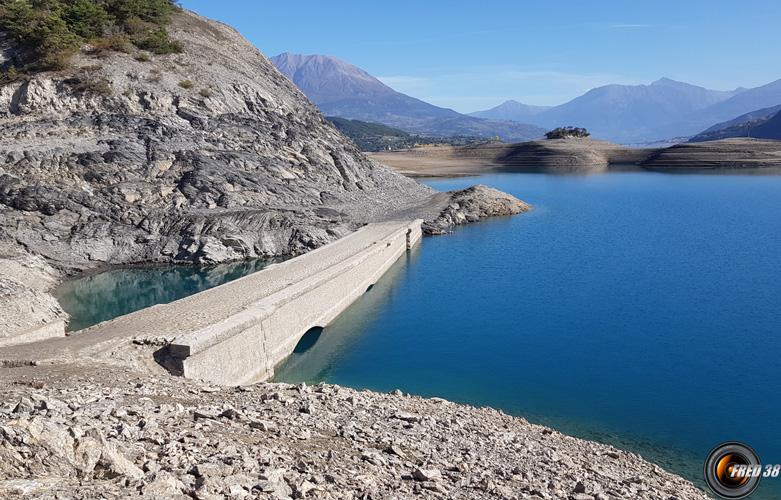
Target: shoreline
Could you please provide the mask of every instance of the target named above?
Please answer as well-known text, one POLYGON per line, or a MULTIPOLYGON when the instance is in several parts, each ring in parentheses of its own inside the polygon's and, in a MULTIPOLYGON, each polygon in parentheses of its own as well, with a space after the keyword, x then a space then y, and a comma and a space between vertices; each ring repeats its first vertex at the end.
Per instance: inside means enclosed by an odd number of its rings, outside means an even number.
POLYGON ((582 500, 649 497, 689 499, 709 498, 691 483, 633 454, 607 445, 572 437, 496 410, 407 395, 397 391, 387 394, 328 385, 263 383, 243 388, 218 388, 185 379, 153 376, 97 364, 92 366, 64 365, 0 369, 4 404, 0 408, 8 448, 0 453, 0 494, 24 492, 33 497, 66 492, 73 498, 136 494, 161 497, 250 494, 280 498, 294 497, 315 498, 339 494, 436 498, 568 498, 582 500), (44 465, 31 469, 13 453, 34 453, 45 458, 44 465), (68 447, 83 454, 70 457, 68 447))
POLYGON ((678 145, 666 148, 648 149, 632 148, 590 139, 558 139, 509 144, 492 143, 475 146, 427 146, 404 150, 374 153, 366 153, 369 157, 392 168, 403 175, 413 178, 453 178, 495 173, 516 173, 591 174, 630 169, 671 173, 682 172, 757 173, 772 174, 781 173, 781 141, 741 139, 733 139, 678 145))
MULTIPOLYGON (((204 386, 203 382, 174 377, 157 365, 116 366, 92 356, 47 364, 4 361, 0 370, 6 407, 0 407, 0 422, 20 437, 40 427, 45 431, 27 443, 10 440, 11 448, 22 453, 32 447, 49 458, 50 463, 69 463, 41 471, 18 474, 14 482, 0 481, 0 492, 24 491, 44 496, 56 492, 56 482, 73 488, 73 477, 86 475, 93 479, 80 483, 84 498, 129 491, 166 496, 200 494, 203 487, 212 494, 264 492, 304 496, 352 489, 364 493, 363 484, 351 484, 351 477, 334 474, 334 468, 367 467, 377 495, 395 494, 461 498, 512 498, 520 492, 545 498, 607 499, 615 496, 634 497, 651 491, 684 499, 708 498, 693 484, 631 453, 594 441, 577 439, 493 409, 453 403, 437 398, 425 398, 383 394, 328 385, 308 386, 266 382, 239 389, 204 386), (266 442, 268 432, 282 439, 285 459, 254 468, 217 470, 205 481, 198 471, 202 461, 211 464, 215 454, 201 455, 201 448, 190 449, 187 462, 196 468, 175 467, 148 459, 163 454, 147 440, 148 421, 157 422, 151 432, 161 431, 164 444, 174 435, 202 435, 206 421, 218 432, 237 432, 226 446, 243 447, 247 441, 266 442), (75 434, 61 419, 83 422, 82 414, 99 410, 109 415, 76 430, 76 435, 98 436, 99 462, 73 465, 68 456, 58 455, 60 449, 46 440, 60 440, 75 434), (343 435, 344 426, 372 429, 377 422, 390 422, 387 429, 377 435, 392 441, 368 442, 343 435), (333 449, 336 438, 343 453, 324 460, 311 459, 312 446, 333 449), (431 455, 431 451, 441 447, 438 435, 457 436, 458 448, 431 455), (139 395, 133 386, 158 405, 153 409, 122 399, 139 395), (309 457, 311 470, 303 475, 289 464, 309 457), (310 422, 295 420, 308 415, 321 417, 313 431, 310 422), (175 395, 198 393, 197 401, 182 402, 175 395), (125 487, 105 480, 105 476, 125 477, 125 487), (484 456, 484 461, 464 460, 463 449, 471 449, 471 457, 484 456), (328 394, 320 403, 311 401, 310 394, 328 394), (494 477, 491 472, 512 467, 509 474, 494 477), (284 401, 284 405, 269 412, 269 402, 284 401), (365 408, 368 414, 356 420, 355 408, 365 408), (537 460, 546 465, 542 475, 534 468, 537 460), (184 408, 169 418, 169 406, 184 408), (128 431, 116 436, 112 431, 118 425, 128 431), (88 396, 94 393, 111 395, 106 398, 88 396), (603 460, 608 462, 608 473, 601 469, 603 460), (259 400, 250 399, 250 395, 260 393, 259 400), (317 407, 319 403, 326 405, 324 413, 317 407), (57 389, 48 392, 42 383, 57 389), (506 442, 508 432, 516 437, 506 442), (453 429, 453 419, 461 424, 453 429)), ((151 359, 159 343, 140 340, 131 344, 136 358, 151 359)), ((89 446, 76 437, 74 448, 89 446)), ((251 445, 247 450, 256 453, 258 445, 251 445)), ((9 460, 12 467, 24 467, 9 460)))

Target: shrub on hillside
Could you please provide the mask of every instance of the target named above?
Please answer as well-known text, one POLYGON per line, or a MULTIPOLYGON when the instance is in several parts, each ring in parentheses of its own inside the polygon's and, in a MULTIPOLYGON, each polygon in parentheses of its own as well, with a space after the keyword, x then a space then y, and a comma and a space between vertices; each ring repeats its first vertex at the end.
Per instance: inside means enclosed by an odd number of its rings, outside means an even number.
POLYGON ((585 128, 573 127, 559 127, 546 133, 545 136, 548 139, 580 138, 585 138, 590 136, 590 134, 585 128))
POLYGON ((0 29, 8 33, 21 49, 19 60, 10 61, 19 71, 28 73, 43 70, 62 69, 67 67, 71 56, 85 43, 91 43, 98 53, 105 51, 118 51, 129 52, 133 46, 159 54, 182 52, 180 43, 171 40, 166 29, 177 7, 173 0, 0 0, 0 29))

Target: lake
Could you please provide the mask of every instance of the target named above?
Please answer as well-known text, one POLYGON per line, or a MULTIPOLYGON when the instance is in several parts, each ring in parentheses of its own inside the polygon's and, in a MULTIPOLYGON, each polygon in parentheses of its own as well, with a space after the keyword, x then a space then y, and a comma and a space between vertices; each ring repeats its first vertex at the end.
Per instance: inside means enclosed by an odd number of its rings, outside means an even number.
MULTIPOLYGON (((708 451, 722 441, 739 440, 753 446, 765 463, 781 463, 781 434, 776 427, 781 406, 781 176, 693 174, 677 175, 643 172, 624 172, 587 176, 560 176, 541 174, 509 174, 427 182, 440 191, 482 183, 511 193, 536 206, 532 213, 461 227, 449 236, 427 238, 333 324, 303 339, 296 352, 277 372, 276 381, 328 382, 382 391, 395 389, 477 405, 489 405, 571 434, 610 443, 634 451, 701 484, 702 466, 708 451)), ((765 479, 755 498, 779 498, 781 479, 765 479)))
MULTIPOLYGON (((577 436, 607 442, 635 452, 702 485, 702 464, 709 450, 722 441, 739 440, 753 446, 765 463, 781 463, 781 435, 776 428, 781 402, 781 334, 781 176, 622 172, 598 175, 509 174, 427 182, 439 191, 482 183, 507 191, 534 205, 532 213, 460 227, 451 235, 426 238, 326 330, 310 332, 277 372, 276 380, 290 382, 327 382, 382 391, 400 389, 413 394, 442 397, 475 405, 489 405, 577 436)), ((262 269, 266 263, 258 261, 202 268, 181 266, 121 269, 69 281, 58 290, 57 297, 72 316, 71 329, 78 329, 157 303, 168 302, 262 269)), ((781 479, 765 479, 754 498, 780 498, 781 479)))

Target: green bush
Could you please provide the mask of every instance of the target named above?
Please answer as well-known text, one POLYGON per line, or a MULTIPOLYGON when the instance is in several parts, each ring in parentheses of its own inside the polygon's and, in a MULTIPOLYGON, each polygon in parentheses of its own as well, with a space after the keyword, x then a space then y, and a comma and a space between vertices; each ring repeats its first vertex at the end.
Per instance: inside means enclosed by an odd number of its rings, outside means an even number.
POLYGON ((3 85, 17 81, 21 76, 14 66, 10 66, 4 70, 0 70, 0 85, 3 85))
POLYGON ((179 81, 179 86, 185 89, 191 89, 194 87, 194 83, 190 80, 184 80, 180 82, 179 81))
POLYGON ((113 34, 93 40, 91 53, 100 56, 114 52, 131 53, 133 44, 125 34, 113 34))
POLYGON ((106 29, 110 24, 111 20, 109 15, 103 7, 90 0, 73 0, 64 9, 62 17, 68 26, 70 31, 82 38, 87 40, 103 36, 106 29))
POLYGON ((113 90, 110 84, 106 79, 100 78, 96 79, 85 75, 69 78, 63 82, 70 85, 73 90, 79 93, 89 93, 107 97, 113 96, 113 90))
POLYGON ((164 25, 168 23, 176 8, 175 4, 169 0, 112 0, 105 3, 106 10, 117 19, 121 24, 133 19, 138 19, 155 24, 164 25))
POLYGON ((580 138, 586 138, 590 136, 590 133, 584 128, 568 126, 569 127, 559 127, 546 133, 545 135, 547 139, 556 139, 573 138, 571 137, 580 138))
POLYGON ((175 41, 171 40, 165 28, 161 27, 157 27, 148 31, 144 34, 134 38, 134 42, 137 47, 141 49, 146 50, 159 55, 175 53, 181 53, 183 49, 180 43, 175 41))
POLYGON ((84 42, 92 43, 98 53, 106 51, 117 51, 130 52, 132 46, 159 54, 182 52, 182 45, 170 39, 166 29, 178 7, 173 0, 0 0, 0 28, 6 31, 24 50, 24 59, 12 62, 22 72, 28 72, 66 68, 70 58, 84 42))

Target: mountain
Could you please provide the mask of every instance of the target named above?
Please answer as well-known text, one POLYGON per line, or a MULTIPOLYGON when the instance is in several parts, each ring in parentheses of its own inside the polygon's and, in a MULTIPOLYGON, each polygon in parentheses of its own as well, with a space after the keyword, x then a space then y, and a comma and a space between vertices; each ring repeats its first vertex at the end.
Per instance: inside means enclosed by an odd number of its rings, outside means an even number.
POLYGON ((416 141, 416 137, 409 134, 399 129, 380 124, 338 117, 326 117, 338 130, 348 137, 353 140, 362 151, 379 151, 390 148, 393 149, 398 149, 412 146, 416 141))
POLYGON ((649 85, 608 85, 596 88, 564 104, 541 110, 534 110, 536 114, 527 118, 533 123, 549 128, 572 125, 587 128, 595 138, 605 139, 621 143, 636 143, 694 133, 703 127, 694 128, 684 123, 693 113, 730 98, 734 93, 711 90, 662 77, 649 85))
POLYGON ((700 111, 694 115, 694 120, 703 125, 699 130, 715 123, 729 120, 737 116, 761 109, 781 105, 781 79, 775 81, 759 87, 746 89, 725 100, 700 111))
POLYGON ((508 100, 503 103, 493 108, 468 114, 475 117, 496 120, 507 120, 525 123, 533 123, 538 116, 551 108, 548 106, 537 106, 524 104, 514 100, 508 100))
POLYGON ((781 139, 781 133, 776 132, 775 135, 771 119, 779 120, 779 112, 781 112, 781 105, 777 105, 769 108, 765 108, 744 114, 738 117, 728 121, 719 123, 698 134, 690 139, 689 142, 698 142, 737 137, 751 137, 760 138, 781 139), (757 135, 766 133, 770 135, 757 135), (766 126, 770 120, 771 124, 766 126))
POLYGON ((461 114, 451 109, 438 107, 396 91, 361 69, 335 58, 321 55, 304 55, 284 53, 271 58, 271 62, 317 105, 325 115, 375 122, 398 128, 410 133, 433 136, 453 136, 498 137, 511 141, 525 140, 542 136, 544 130, 535 126, 506 121, 487 120, 461 114))
POLYGON ((781 140, 781 111, 762 124, 761 124, 751 131, 752 137, 757 138, 768 139, 781 140))
POLYGON ((591 132, 593 137, 621 143, 646 143, 668 139, 696 135, 713 124, 730 120, 737 116, 781 104, 781 79, 756 88, 740 88, 730 91, 712 90, 666 78, 662 78, 648 85, 607 85, 593 89, 566 103, 549 108, 532 106, 510 101, 488 110, 475 112, 472 116, 509 119, 520 119, 548 129, 567 125, 585 127, 591 132))
POLYGON ((543 116, 549 126, 575 125, 588 128, 596 138, 603 138, 622 143, 639 142, 691 134, 699 129, 686 124, 687 119, 697 112, 731 97, 733 93, 712 90, 663 78, 648 85, 608 85, 594 89, 571 101, 548 111, 543 116))

